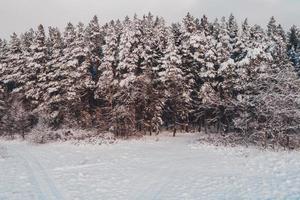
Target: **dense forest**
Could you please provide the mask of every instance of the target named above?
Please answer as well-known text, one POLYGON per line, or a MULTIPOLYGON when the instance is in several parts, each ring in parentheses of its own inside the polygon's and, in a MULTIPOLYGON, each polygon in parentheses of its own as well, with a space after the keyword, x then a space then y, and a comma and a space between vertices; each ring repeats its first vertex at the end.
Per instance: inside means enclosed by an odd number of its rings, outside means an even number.
POLYGON ((283 146, 292 146, 300 135, 300 80, 298 76, 300 64, 300 30, 294 25, 286 32, 273 16, 265 29, 257 25, 250 25, 246 19, 240 24, 233 15, 211 21, 204 15, 200 20, 187 13, 181 23, 167 24, 163 18, 154 16, 150 13, 140 18, 136 15, 132 18, 127 17, 122 21, 116 20, 100 25, 96 16, 86 25, 68 23, 63 32, 54 26, 47 29, 42 25, 19 35, 13 33, 9 41, 0 40, 0 135, 21 134, 24 138, 27 133, 38 124, 57 130, 66 127, 88 130, 110 131, 117 136, 127 136, 137 134, 158 134, 161 129, 171 130, 175 136, 177 131, 198 131, 211 132, 224 136, 233 132, 237 138, 253 142, 261 141, 283 146))

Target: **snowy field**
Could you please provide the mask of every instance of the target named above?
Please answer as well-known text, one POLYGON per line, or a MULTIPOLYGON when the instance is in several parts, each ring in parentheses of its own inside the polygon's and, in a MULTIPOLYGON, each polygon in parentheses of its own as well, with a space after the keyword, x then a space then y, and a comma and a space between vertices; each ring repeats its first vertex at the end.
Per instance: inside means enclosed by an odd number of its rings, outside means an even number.
POLYGON ((271 152, 254 149, 215 147, 195 143, 196 136, 190 135, 182 135, 175 138, 164 136, 160 136, 159 140, 149 137, 139 140, 121 141, 116 144, 99 146, 85 145, 77 146, 67 143, 61 143, 41 145, 34 145, 22 142, 12 142, 0 141, 0 200, 25 200, 44 199, 74 200, 78 199, 87 200, 101 199, 106 200, 114 199, 119 200, 159 200, 164 199, 168 200, 221 199, 284 199, 293 200, 300 199, 300 152, 271 152))

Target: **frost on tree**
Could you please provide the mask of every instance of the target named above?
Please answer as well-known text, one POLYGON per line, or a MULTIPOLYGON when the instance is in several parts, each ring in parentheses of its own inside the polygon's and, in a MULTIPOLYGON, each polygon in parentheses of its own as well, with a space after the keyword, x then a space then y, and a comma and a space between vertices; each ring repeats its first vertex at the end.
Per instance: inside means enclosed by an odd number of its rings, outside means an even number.
POLYGON ((5 97, 1 96, 1 107, 8 115, 1 115, 1 123, 18 131, 34 125, 37 119, 52 128, 61 128, 68 126, 83 128, 96 128, 100 131, 110 131, 119 136, 128 136, 132 134, 158 134, 161 129, 172 129, 174 136, 178 130, 196 129, 200 131, 220 133, 227 139, 232 131, 236 137, 234 141, 244 138, 253 142, 286 146, 295 146, 298 118, 297 96, 298 80, 293 71, 299 71, 300 50, 299 29, 293 26, 287 34, 273 16, 265 29, 257 25, 251 25, 246 18, 240 26, 232 14, 227 18, 223 17, 210 22, 204 14, 200 20, 188 13, 180 23, 166 24, 163 18, 148 14, 140 18, 136 15, 132 18, 127 17, 123 20, 112 21, 101 26, 96 15, 86 26, 79 22, 76 26, 69 22, 63 32, 51 26, 46 34, 42 24, 35 30, 31 29, 19 35, 13 33, 9 41, 0 40, 0 84, 5 97), (8 121, 14 122, 13 126, 8 121))
POLYGON ((96 113, 102 113, 102 122, 103 120, 102 126, 104 130, 113 130, 114 125, 113 114, 114 107, 116 106, 114 102, 115 100, 115 95, 119 89, 119 85, 116 74, 117 67, 119 62, 119 49, 121 33, 122 27, 123 27, 120 21, 112 21, 105 27, 105 36, 104 40, 106 45, 103 45, 103 50, 104 56, 102 62, 98 67, 99 77, 98 81, 96 84, 95 93, 95 98, 104 102, 103 103, 96 113))
POLYGON ((161 73, 161 76, 167 89, 166 92, 166 100, 165 104, 166 110, 165 116, 167 122, 173 126, 173 136, 175 136, 177 130, 179 125, 183 125, 187 123, 188 117, 188 105, 190 100, 188 87, 185 83, 184 74, 181 69, 182 61, 177 48, 174 44, 173 40, 170 38, 168 42, 168 46, 163 63, 163 68, 164 66, 165 71, 161 73))
POLYGON ((265 146, 272 145, 294 148, 295 144, 293 139, 298 137, 300 115, 299 114, 299 98, 300 100, 299 91, 299 80, 291 65, 287 64, 274 69, 274 65, 273 66, 267 63, 257 66, 257 73, 252 77, 252 81, 248 83, 252 86, 246 93, 239 98, 242 108, 239 119, 238 117, 235 122, 237 127, 239 127, 243 130, 244 136, 252 142, 261 143, 265 146))

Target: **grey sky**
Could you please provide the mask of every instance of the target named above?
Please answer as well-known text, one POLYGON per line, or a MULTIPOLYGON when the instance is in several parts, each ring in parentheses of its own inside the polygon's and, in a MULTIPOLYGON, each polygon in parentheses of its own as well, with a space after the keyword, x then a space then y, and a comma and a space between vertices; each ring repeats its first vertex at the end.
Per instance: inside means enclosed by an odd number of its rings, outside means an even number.
POLYGON ((127 15, 131 16, 135 13, 142 15, 150 11, 156 15, 162 16, 169 22, 180 21, 187 12, 191 12, 196 17, 201 17, 204 13, 211 19, 216 17, 227 16, 232 12, 238 18, 239 22, 247 16, 251 24, 257 23, 264 26, 272 15, 276 16, 274 17, 287 28, 294 24, 300 27, 300 0, 146 0, 56 0, 0 0, 0 38, 8 38, 12 32, 23 32, 32 27, 34 28, 41 23, 46 26, 56 26, 62 29, 68 21, 76 23, 80 21, 87 23, 95 13, 97 14, 101 23, 103 23, 111 19, 123 18, 127 15))

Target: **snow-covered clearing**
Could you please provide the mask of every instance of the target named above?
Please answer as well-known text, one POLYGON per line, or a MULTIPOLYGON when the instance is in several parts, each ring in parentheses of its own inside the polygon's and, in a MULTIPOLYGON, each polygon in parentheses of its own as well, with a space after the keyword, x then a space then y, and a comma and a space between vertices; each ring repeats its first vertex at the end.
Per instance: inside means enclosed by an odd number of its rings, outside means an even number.
POLYGON ((178 200, 191 199, 284 199, 300 199, 300 152, 277 152, 263 151, 252 148, 247 149, 243 148, 215 147, 208 145, 195 143, 196 135, 181 135, 175 138, 161 135, 158 141, 153 137, 147 137, 140 140, 122 141, 112 145, 95 146, 91 145, 77 146, 66 143, 60 143, 40 145, 34 145, 22 142, 12 142, 0 141, 0 200, 64 199, 69 200, 81 199, 86 200, 105 199, 135 200, 165 199, 169 200, 174 199, 178 200))

